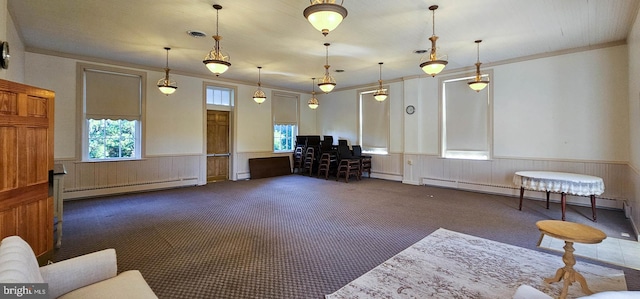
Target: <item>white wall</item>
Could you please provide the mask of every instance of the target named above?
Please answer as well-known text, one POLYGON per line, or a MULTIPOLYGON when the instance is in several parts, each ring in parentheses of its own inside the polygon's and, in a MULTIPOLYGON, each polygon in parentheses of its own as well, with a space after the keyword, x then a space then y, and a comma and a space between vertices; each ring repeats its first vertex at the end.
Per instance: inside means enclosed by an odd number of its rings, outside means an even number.
POLYGON ((640 222, 640 56, 637 54, 640 53, 640 12, 639 12, 632 29, 627 38, 628 46, 628 79, 629 83, 628 87, 629 101, 628 110, 629 120, 629 149, 630 153, 628 182, 630 187, 629 198, 629 203, 632 208, 630 214, 636 228, 639 228, 640 222))
POLYGON ((8 41, 10 48, 10 61, 8 69, 0 69, 0 79, 23 83, 24 81, 24 46, 22 41, 19 36, 11 15, 7 9, 7 0, 0 0, 0 41, 8 41))
MULTIPOLYGON (((143 161, 108 163, 83 163, 77 145, 81 141, 77 134, 77 100, 76 66, 79 62, 91 64, 108 65, 66 57, 57 56, 52 53, 41 53, 27 52, 24 70, 27 84, 56 91, 55 120, 55 159, 65 164, 69 173, 65 182, 66 198, 82 197, 112 192, 122 192, 192 184, 202 184, 206 183, 205 136, 204 103, 203 86, 205 82, 216 84, 217 80, 185 75, 170 74, 178 82, 179 88, 173 95, 167 96, 157 91, 156 82, 165 75, 161 70, 142 69, 134 67, 124 67, 118 62, 110 66, 145 72, 147 76, 146 92, 145 121, 143 128, 143 150, 145 154, 143 161)), ((271 103, 272 89, 264 88, 268 96, 268 101, 258 106, 252 99, 256 86, 240 83, 218 82, 222 85, 235 87, 237 92, 235 106, 232 110, 233 167, 229 177, 233 179, 247 178, 248 158, 257 157, 276 156, 272 149, 272 130, 271 103)), ((300 133, 313 134, 317 133, 315 112, 307 110, 306 101, 311 95, 278 90, 298 95, 300 99, 300 133)))
POLYGON ((493 89, 494 95, 494 156, 502 157, 612 161, 627 162, 629 157, 628 153, 627 80, 627 46, 618 46, 551 57, 498 66, 494 67, 493 89))
MULTIPOLYGON (((493 94, 493 119, 494 135, 493 148, 495 157, 608 161, 625 162, 629 159, 628 138, 627 63, 627 46, 618 46, 496 66, 492 68, 494 74, 490 87, 493 94)), ((424 77, 405 80, 405 106, 414 105, 417 111, 412 115, 404 115, 405 131, 405 153, 414 153, 434 155, 439 154, 439 119, 438 78, 424 77)))

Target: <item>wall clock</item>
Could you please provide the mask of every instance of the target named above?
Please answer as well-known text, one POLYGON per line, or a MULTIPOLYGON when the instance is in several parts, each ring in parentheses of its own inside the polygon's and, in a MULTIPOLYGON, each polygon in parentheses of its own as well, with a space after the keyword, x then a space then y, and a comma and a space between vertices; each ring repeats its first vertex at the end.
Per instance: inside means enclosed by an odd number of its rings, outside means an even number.
POLYGON ((406 107, 406 113, 410 115, 414 113, 415 111, 415 107, 412 105, 410 105, 406 107))
POLYGON ((9 50, 9 45, 7 41, 5 41, 1 43, 0 54, 1 54, 0 67, 2 67, 4 69, 8 69, 9 65, 9 57, 10 59, 9 50))

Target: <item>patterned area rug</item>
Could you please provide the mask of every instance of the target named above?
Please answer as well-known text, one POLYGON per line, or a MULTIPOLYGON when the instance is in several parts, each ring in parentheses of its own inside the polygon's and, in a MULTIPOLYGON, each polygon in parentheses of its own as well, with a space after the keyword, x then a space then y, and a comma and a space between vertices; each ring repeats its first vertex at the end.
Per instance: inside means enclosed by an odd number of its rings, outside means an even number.
MULTIPOLYGON (((520 284, 527 284, 552 296, 557 296, 562 288, 562 283, 546 284, 542 278, 553 276, 558 268, 564 265, 560 256, 549 254, 459 233, 441 228, 332 294, 324 296, 328 299, 339 298, 511 298, 520 284)), ((623 271, 578 261, 574 268, 584 276, 591 290, 597 292, 612 290, 627 290, 623 271)), ((569 287, 569 298, 583 297, 578 282, 569 287)))

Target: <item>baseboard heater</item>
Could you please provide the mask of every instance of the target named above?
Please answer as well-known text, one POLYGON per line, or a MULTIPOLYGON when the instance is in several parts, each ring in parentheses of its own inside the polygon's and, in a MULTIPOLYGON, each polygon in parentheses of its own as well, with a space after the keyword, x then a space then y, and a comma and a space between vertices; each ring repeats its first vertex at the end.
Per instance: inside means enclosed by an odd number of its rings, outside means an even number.
POLYGON ((188 186, 194 186, 198 184, 198 178, 194 177, 190 178, 175 179, 158 181, 137 182, 126 184, 103 186, 97 186, 82 188, 65 189, 63 193, 64 200, 69 200, 108 195, 155 190, 188 186))
MULTIPOLYGON (((422 178, 421 185, 427 185, 478 192, 502 195, 514 197, 519 197, 520 188, 513 186, 467 182, 452 180, 437 178, 422 178)), ((602 208, 623 209, 622 205, 623 199, 619 199, 603 197, 597 197, 597 206, 602 208)), ((591 206, 588 197, 576 196, 568 195, 568 203, 581 206, 591 206)), ((534 191, 526 191, 525 196, 526 199, 542 200, 546 201, 546 195, 544 192, 534 191)), ((551 201, 555 202, 559 202, 559 199, 552 198, 551 201)))

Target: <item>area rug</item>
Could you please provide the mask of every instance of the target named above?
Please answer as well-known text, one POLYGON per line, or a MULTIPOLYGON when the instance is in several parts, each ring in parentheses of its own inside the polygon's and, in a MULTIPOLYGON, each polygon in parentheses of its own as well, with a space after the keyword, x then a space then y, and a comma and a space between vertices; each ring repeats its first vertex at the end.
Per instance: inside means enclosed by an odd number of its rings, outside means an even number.
MULTIPOLYGON (((441 228, 330 295, 325 295, 326 299, 341 298, 511 298, 520 285, 527 284, 552 296, 560 294, 562 283, 546 284, 542 278, 553 276, 558 268, 564 266, 561 256, 536 251, 468 235, 441 228)), ((623 271, 578 261, 574 268, 584 276, 591 290, 597 292, 612 290, 627 290, 623 271)), ((569 288, 568 299, 583 296, 579 284, 575 283, 569 288)))

